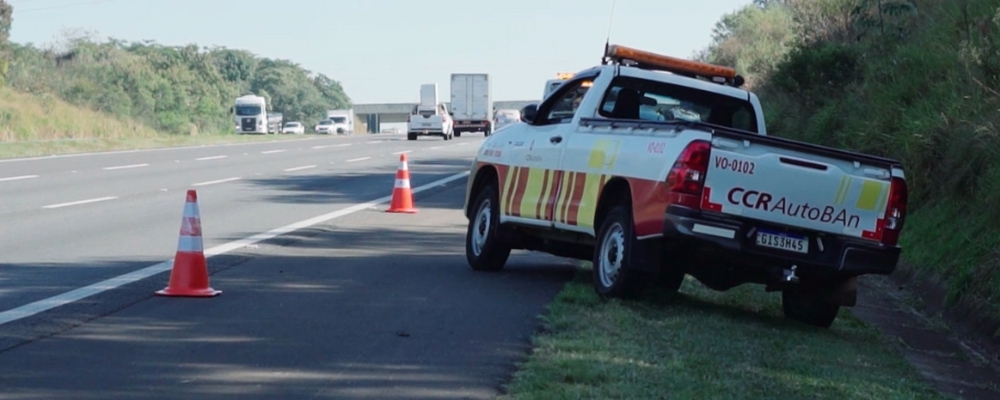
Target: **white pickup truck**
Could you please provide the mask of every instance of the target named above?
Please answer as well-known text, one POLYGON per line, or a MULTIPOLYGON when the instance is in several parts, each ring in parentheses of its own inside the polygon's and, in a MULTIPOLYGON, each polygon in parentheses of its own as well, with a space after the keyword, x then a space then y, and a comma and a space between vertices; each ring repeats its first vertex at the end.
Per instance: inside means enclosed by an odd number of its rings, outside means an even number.
POLYGON ((446 140, 454 139, 454 122, 446 106, 438 101, 437 84, 423 84, 420 89, 420 103, 414 107, 407 119, 407 140, 417 140, 418 136, 441 136, 446 140))
POLYGON ((676 292, 688 274, 714 290, 724 291, 749 282, 764 285, 767 291, 781 291, 785 316, 818 326, 830 327, 841 306, 856 305, 856 277, 866 274, 889 274, 895 269, 900 253, 898 242, 907 209, 907 185, 899 161, 768 136, 760 104, 755 94, 741 89, 742 79, 732 69, 669 57, 620 46, 608 46, 604 64, 576 74, 541 103, 522 108, 523 123, 509 126, 484 141, 470 172, 465 210, 469 222, 466 243, 467 260, 474 270, 495 271, 503 268, 511 249, 525 249, 592 261, 594 289, 603 297, 635 296, 650 282, 676 292))

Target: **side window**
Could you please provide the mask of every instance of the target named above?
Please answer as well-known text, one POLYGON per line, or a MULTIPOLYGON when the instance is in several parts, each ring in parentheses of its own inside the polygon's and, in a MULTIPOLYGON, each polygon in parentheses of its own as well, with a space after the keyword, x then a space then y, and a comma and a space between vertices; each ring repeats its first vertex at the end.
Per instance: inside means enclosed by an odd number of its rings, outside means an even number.
POLYGON ((545 115, 541 124, 566 123, 571 121, 584 97, 593 82, 592 78, 587 78, 567 84, 557 92, 552 94, 551 98, 552 102, 546 104, 544 110, 540 110, 540 114, 545 115))

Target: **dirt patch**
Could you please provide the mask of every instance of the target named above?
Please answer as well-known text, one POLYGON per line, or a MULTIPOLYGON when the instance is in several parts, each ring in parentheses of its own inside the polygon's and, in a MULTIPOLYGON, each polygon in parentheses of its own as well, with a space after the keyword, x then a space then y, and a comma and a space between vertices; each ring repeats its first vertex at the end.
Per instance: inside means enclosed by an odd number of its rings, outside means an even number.
POLYGON ((919 311, 912 305, 916 300, 912 293, 888 277, 866 276, 860 279, 858 306, 850 309, 855 316, 873 326, 889 338, 898 340, 904 357, 941 393, 965 399, 978 400, 994 400, 1000 398, 1000 360, 996 351, 985 343, 955 332, 940 318, 919 311))

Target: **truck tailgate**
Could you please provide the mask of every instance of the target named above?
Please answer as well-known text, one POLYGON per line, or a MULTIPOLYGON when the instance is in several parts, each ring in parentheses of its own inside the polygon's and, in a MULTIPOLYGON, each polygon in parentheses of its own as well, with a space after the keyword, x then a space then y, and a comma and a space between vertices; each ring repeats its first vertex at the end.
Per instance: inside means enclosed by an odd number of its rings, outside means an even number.
MULTIPOLYGON (((808 230, 868 239, 878 238, 878 223, 885 216, 893 168, 898 164, 891 160, 776 138, 717 131, 713 136, 711 155, 705 181, 702 204, 705 210, 808 230)), ((807 243, 799 236, 785 232, 764 232, 757 237, 758 244, 808 253, 807 243)))

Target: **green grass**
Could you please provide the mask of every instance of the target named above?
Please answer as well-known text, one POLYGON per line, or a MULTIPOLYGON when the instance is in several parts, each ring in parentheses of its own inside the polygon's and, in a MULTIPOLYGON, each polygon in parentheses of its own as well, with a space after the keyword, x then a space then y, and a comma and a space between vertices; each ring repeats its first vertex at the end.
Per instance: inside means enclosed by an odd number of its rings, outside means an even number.
POLYGON ((766 294, 761 287, 749 285, 723 293, 708 290, 689 277, 680 295, 652 295, 640 301, 602 301, 593 293, 588 270, 581 270, 550 305, 549 314, 544 317, 546 331, 535 337, 535 351, 519 368, 502 399, 802 399, 940 399, 898 352, 875 331, 844 311, 829 331, 792 322, 781 316, 779 294, 766 294))
POLYGON ((300 135, 240 135, 233 133, 192 132, 187 135, 168 134, 160 133, 136 122, 115 118, 109 115, 75 106, 49 95, 36 95, 23 93, 7 88, 0 88, 0 159, 9 158, 103 151, 159 148, 164 147, 295 139, 304 137, 300 135))

